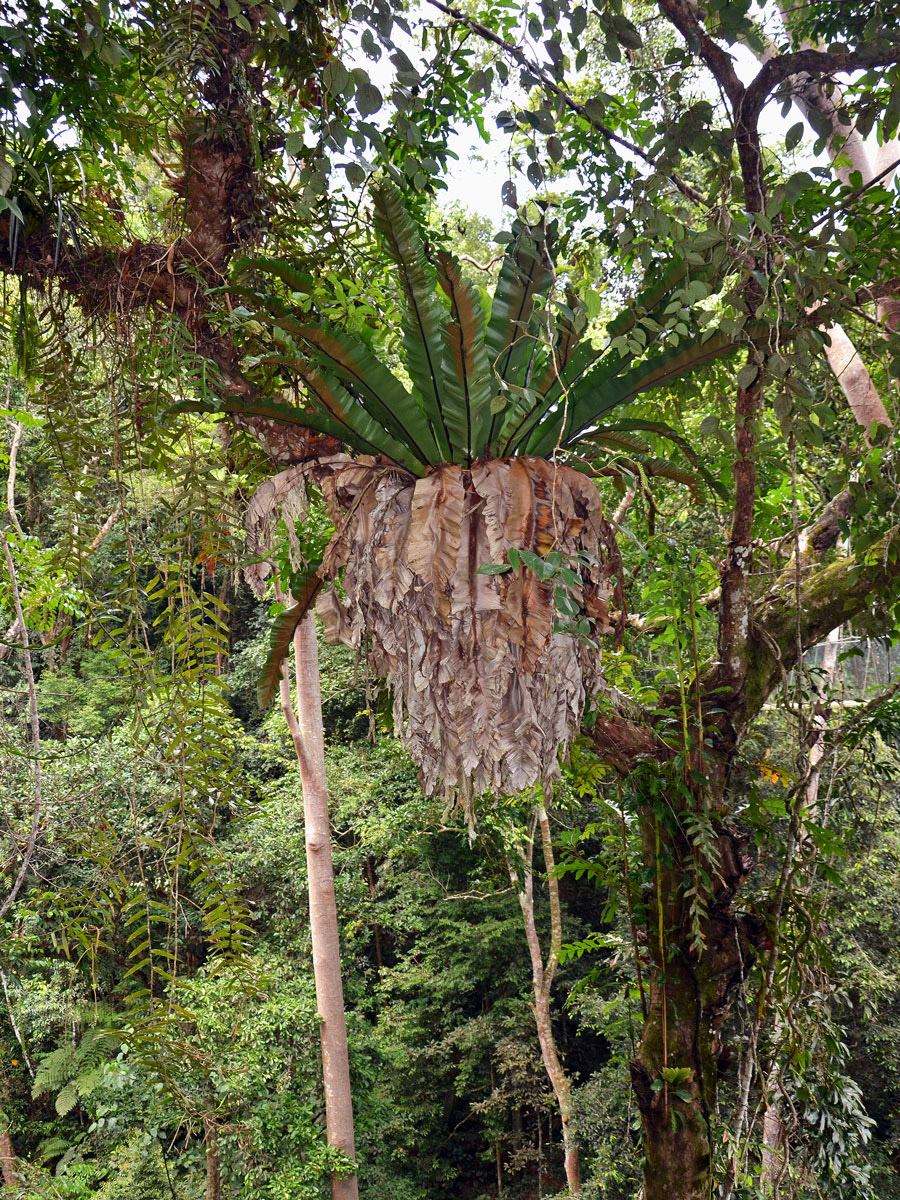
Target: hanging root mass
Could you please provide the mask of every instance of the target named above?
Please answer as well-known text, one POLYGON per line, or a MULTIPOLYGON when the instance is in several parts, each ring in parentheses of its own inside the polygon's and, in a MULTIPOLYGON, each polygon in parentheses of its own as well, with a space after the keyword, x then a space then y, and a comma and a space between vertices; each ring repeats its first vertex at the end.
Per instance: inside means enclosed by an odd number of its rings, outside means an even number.
POLYGON ((328 640, 356 647, 370 642, 373 669, 392 684, 396 730, 420 769, 425 792, 460 798, 467 807, 483 792, 514 793, 558 775, 558 757, 580 725, 586 699, 601 686, 600 653, 593 637, 610 632, 611 575, 618 570, 618 554, 594 484, 572 469, 540 459, 489 460, 472 466, 440 465, 422 479, 377 461, 339 457, 289 469, 260 488, 249 513, 251 540, 257 552, 267 543, 275 504, 296 516, 310 475, 320 486, 336 529, 319 572, 330 584, 319 597, 318 608, 328 640), (560 580, 543 580, 525 566, 499 574, 478 573, 485 564, 505 564, 510 547, 545 555, 555 550, 578 579, 566 578, 567 597, 590 622, 590 639, 560 627, 555 594, 560 580), (340 576, 341 596, 332 584, 340 576))

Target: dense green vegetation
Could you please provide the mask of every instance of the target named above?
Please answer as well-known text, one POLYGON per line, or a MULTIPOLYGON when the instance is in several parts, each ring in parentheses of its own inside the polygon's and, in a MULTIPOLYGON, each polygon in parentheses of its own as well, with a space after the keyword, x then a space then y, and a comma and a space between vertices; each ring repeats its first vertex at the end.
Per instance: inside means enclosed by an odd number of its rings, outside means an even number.
MULTIPOLYGON (((282 715, 257 709, 256 682, 265 652, 267 610, 238 587, 227 621, 227 702, 214 705, 215 736, 183 745, 191 726, 166 676, 168 655, 159 639, 153 687, 168 707, 161 723, 147 701, 138 723, 135 693, 114 647, 99 648, 84 630, 46 651, 38 685, 44 733, 44 787, 51 806, 33 866, 33 882, 13 910, 3 967, 7 1009, 2 1051, 4 1104, 28 1195, 189 1197, 203 1186, 203 1117, 218 1123, 224 1196, 318 1197, 327 1178, 298 775, 282 715)), ((471 843, 463 820, 419 793, 414 768, 392 740, 385 712, 349 652, 324 649, 325 718, 362 1192, 419 1199, 496 1195, 554 1194, 562 1184, 558 1121, 529 1012, 530 970, 519 911, 502 855, 526 808, 506 804, 483 814, 471 843)), ((815 829, 808 882, 784 933, 793 966, 780 1000, 788 1027, 771 1031, 767 1055, 791 1045, 788 1087, 799 1116, 794 1152, 825 1195, 894 1194, 898 1088, 895 1017, 900 987, 895 954, 898 758, 889 719, 883 737, 873 729, 825 782, 829 813, 815 829)), ((630 882, 639 928, 646 920, 647 893, 631 814, 643 781, 616 784, 585 747, 578 747, 552 814, 562 862, 565 939, 572 947, 557 984, 553 1019, 564 1060, 573 1073, 587 1195, 631 1197, 636 1186, 635 1128, 626 1074, 639 1028, 640 1004, 624 891, 630 882), (630 875, 623 873, 623 831, 630 875)), ((743 769, 744 820, 756 837, 757 873, 746 908, 761 906, 783 850, 792 733, 775 711, 757 729, 743 769)), ((17 666, 3 663, 6 819, 29 811, 28 761, 17 749, 24 703, 17 666)), ((120 586, 113 572, 127 541, 164 524, 168 501, 161 483, 147 512, 112 529, 91 560, 96 611, 111 607, 120 586)), ((36 528, 51 523, 54 500, 47 437, 38 430, 20 448, 22 477, 33 477, 36 528)), ((663 632, 637 670, 646 689, 672 664, 672 643, 663 632)), ((228 568, 188 572, 197 594, 222 592, 228 568)), ((889 669, 872 643, 861 661, 880 683, 889 669)), ((842 671, 847 700, 860 694, 861 675, 850 658, 842 671)), ((738 1032, 752 1015, 738 1005, 732 1017, 738 1032)))
POLYGON ((0 527, 0 1165, 10 1200, 537 1200, 889 1200, 900 1195, 900 963, 897 959, 900 747, 896 424, 900 291, 896 235, 900 46, 893 7, 686 2, 369 5, 150 0, 127 4, 27 1, 2 5, 0 88, 0 460, 5 478, 0 527), (458 195, 465 138, 485 146, 503 217, 473 214, 458 195), (323 728, 331 839, 320 835, 319 723, 323 728), (353 1112, 339 1085, 344 1008, 353 1112))

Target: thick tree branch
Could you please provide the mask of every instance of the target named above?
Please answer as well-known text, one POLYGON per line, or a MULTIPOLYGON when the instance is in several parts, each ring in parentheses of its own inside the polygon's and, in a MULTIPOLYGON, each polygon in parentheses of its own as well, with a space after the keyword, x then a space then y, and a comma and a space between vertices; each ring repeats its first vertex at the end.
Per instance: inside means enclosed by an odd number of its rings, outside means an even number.
POLYGON ((852 309, 861 309, 868 304, 900 297, 900 277, 893 276, 876 283, 859 288, 845 301, 837 300, 825 303, 811 309, 802 319, 806 326, 827 327, 852 309))
MULTIPOLYGON (((750 604, 749 581, 752 568, 753 526, 756 492, 756 425, 763 403, 762 388, 766 355, 764 346, 761 353, 752 350, 748 366, 757 365, 756 377, 746 386, 738 386, 735 407, 735 428, 734 497, 731 535, 720 577, 718 645, 719 673, 718 686, 739 694, 746 674, 750 629, 750 604)), ((734 111, 735 136, 744 188, 744 201, 747 212, 760 214, 765 208, 762 156, 757 125, 758 112, 746 103, 745 89, 737 75, 731 55, 710 36, 701 19, 700 11, 688 0, 659 0, 660 8, 694 51, 700 55, 727 97, 734 111)), ((741 296, 748 316, 753 319, 766 297, 760 278, 767 266, 757 255, 745 278, 741 296)))
MULTIPOLYGON (((30 227, 26 241, 11 260, 8 217, 0 223, 0 272, 19 274, 27 287, 41 288, 53 281, 89 314, 125 317, 137 308, 176 314, 191 334, 197 355, 215 364, 225 392, 247 403, 260 398, 253 384, 242 372, 240 352, 231 339, 216 331, 214 306, 208 291, 221 286, 234 253, 254 235, 266 201, 260 171, 260 121, 266 120, 265 68, 258 65, 256 31, 263 15, 259 8, 247 7, 241 27, 222 9, 210 6, 204 11, 205 67, 192 81, 198 92, 195 108, 184 119, 175 135, 182 163, 181 174, 166 170, 169 186, 181 200, 179 214, 184 234, 169 244, 135 240, 129 245, 95 247, 77 255, 61 244, 57 219, 48 217, 36 231, 30 227)), ((340 443, 298 425, 284 424, 257 416, 238 416, 231 419, 257 437, 276 461, 284 464, 337 451, 340 443)), ((267 141, 262 155, 271 155, 277 140, 267 141)))
POLYGON ((825 348, 825 354, 829 364, 843 391, 854 417, 864 430, 867 442, 869 438, 869 430, 875 425, 889 427, 892 423, 879 393, 861 356, 841 325, 835 324, 827 328, 828 344, 825 348))
POLYGON ((733 57, 711 37, 702 23, 698 9, 690 0, 660 0, 660 9, 682 35, 690 48, 700 55, 724 91, 735 111, 741 103, 744 93, 744 87, 735 70, 733 57))
POLYGON ((900 62, 900 45, 874 47, 857 50, 827 51, 811 48, 776 55, 767 61, 747 89, 743 107, 746 120, 757 119, 771 93, 784 81, 792 76, 805 73, 811 76, 831 76, 867 68, 889 66, 900 62))
POLYGON ((734 498, 732 525, 726 556, 720 575, 718 646, 720 673, 719 685, 737 691, 741 688, 747 669, 747 656, 750 634, 750 597, 749 588, 753 557, 753 528, 757 476, 755 459, 756 439, 755 424, 762 405, 761 383, 758 377, 748 389, 738 388, 735 425, 734 498))
POLYGON ((798 654, 819 643, 837 626, 852 620, 870 608, 875 599, 886 601, 900 580, 900 527, 895 527, 867 552, 862 562, 853 557, 843 557, 832 563, 815 567, 801 565, 799 590, 796 569, 789 565, 766 595, 755 606, 752 618, 752 669, 742 701, 740 723, 744 728, 755 717, 784 672, 796 665, 798 654))
MULTIPOLYGON (((139 310, 175 313, 191 334, 197 354, 215 366, 226 394, 248 404, 265 399, 241 370, 241 356, 235 344, 212 328, 213 311, 205 290, 215 279, 204 280, 199 263, 187 253, 187 244, 182 238, 171 245, 133 241, 130 246, 95 248, 79 259, 66 252, 56 255, 56 229, 46 226, 32 234, 25 252, 19 254, 14 268, 8 252, 7 221, 0 221, 0 271, 22 275, 32 287, 43 288, 53 283, 74 299, 88 316, 126 317, 139 310)), ((252 415, 236 415, 230 419, 256 437, 275 461, 284 465, 339 451, 341 445, 334 439, 303 427, 252 415)))
POLYGON ((635 761, 643 757, 664 758, 669 756, 669 749, 654 733, 648 719, 646 723, 640 723, 614 713, 601 713, 592 726, 584 731, 591 740, 595 752, 601 760, 623 775, 628 774, 633 769, 635 761))

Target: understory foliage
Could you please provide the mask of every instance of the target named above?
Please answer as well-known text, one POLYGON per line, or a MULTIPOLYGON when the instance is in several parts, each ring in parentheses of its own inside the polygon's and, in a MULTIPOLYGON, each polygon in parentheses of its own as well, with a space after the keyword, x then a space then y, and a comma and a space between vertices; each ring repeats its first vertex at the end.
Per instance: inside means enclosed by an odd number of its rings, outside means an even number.
MULTIPOLYGON (((215 950, 194 920, 184 924, 172 1010, 147 996, 147 965, 128 975, 128 930, 119 922, 90 932, 89 953, 72 949, 87 895, 101 886, 105 870, 69 848, 84 843, 85 830, 59 830, 56 854, 41 867, 49 887, 22 905, 4 974, 20 1042, 9 1026, 2 1050, 5 1106, 33 1195, 160 1197, 190 1195, 202 1184, 201 1117, 218 1121, 226 1195, 324 1197, 328 1163, 317 1074, 315 1005, 310 976, 302 828, 297 825, 298 786, 281 717, 248 723, 233 752, 252 801, 244 816, 216 819, 218 866, 254 913, 251 951, 231 961, 215 950)), ((507 1196, 532 1195, 538 1170, 547 1196, 561 1183, 557 1122, 528 1011, 530 980, 515 897, 508 890, 502 853, 519 815, 503 808, 480 820, 475 842, 419 791, 414 769, 382 733, 373 748, 364 718, 348 742, 346 715, 367 705, 350 660, 325 649, 326 704, 339 888, 362 1187, 411 1200, 496 1194, 497 1159, 507 1196)), ((781 1084, 798 1114, 793 1163, 801 1196, 805 1178, 827 1196, 864 1196, 866 1172, 879 1197, 897 1191, 889 1159, 897 1142, 892 1017, 900 987, 892 962, 892 872, 883 868, 894 852, 896 753, 873 733, 865 755, 843 772, 823 862, 839 868, 808 891, 807 912, 828 900, 833 917, 810 942, 803 926, 778 992, 785 1023, 759 1051, 784 1066, 781 1084)), ((588 1195, 631 1199, 636 1193, 633 1117, 624 1073, 637 1035, 647 968, 636 974, 654 923, 634 823, 639 794, 621 789, 583 751, 577 754, 554 820, 560 842, 568 951, 554 1018, 562 1051, 574 1074, 588 1195)), ((83 796, 79 824, 95 813, 95 837, 118 838, 136 873, 150 833, 135 834, 126 795, 135 785, 150 801, 158 785, 134 759, 128 739, 113 735, 99 744, 66 739, 70 797, 83 796)), ((779 774, 790 737, 776 726, 762 736, 757 761, 748 763, 748 802, 774 856, 785 829, 785 784, 779 774)), ((256 664, 265 646, 264 614, 245 606, 248 627, 235 646, 236 704, 253 704, 256 664)), ((153 950, 175 963, 162 922, 153 935, 153 950)), ((737 1030, 754 1015, 737 1007, 737 1030)), ((189 886, 182 901, 190 910, 197 900, 189 886)), ((172 907, 160 896, 159 917, 172 907)))

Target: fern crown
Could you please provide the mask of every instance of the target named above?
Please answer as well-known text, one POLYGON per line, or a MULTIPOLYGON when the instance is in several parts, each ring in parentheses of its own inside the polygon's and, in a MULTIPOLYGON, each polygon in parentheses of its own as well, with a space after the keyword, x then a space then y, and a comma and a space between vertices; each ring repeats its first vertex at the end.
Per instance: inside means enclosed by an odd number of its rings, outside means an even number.
MULTIPOLYGON (((478 458, 544 457, 612 429, 672 434, 662 423, 635 420, 603 426, 603 419, 642 393, 736 349, 733 341, 715 332, 682 339, 676 347, 641 358, 621 349, 622 338, 648 317, 658 331, 666 321, 664 310, 686 278, 688 267, 680 262, 644 290, 608 325, 605 345, 598 349, 581 337, 583 322, 573 296, 568 304, 552 303, 554 224, 543 210, 536 222, 515 221, 488 315, 483 310, 478 290, 464 277, 458 261, 443 251, 429 258, 420 230, 393 185, 382 183, 373 189, 376 228, 397 272, 405 303, 402 338, 405 365, 413 387, 410 391, 363 339, 322 321, 314 324, 282 309, 259 315, 272 329, 279 351, 266 359, 293 376, 312 403, 310 411, 275 401, 235 406, 239 411, 304 425, 336 437, 359 452, 386 456, 418 476, 443 462, 469 466, 478 458)), ((276 260, 255 260, 255 265, 289 282, 295 268, 276 260)))

